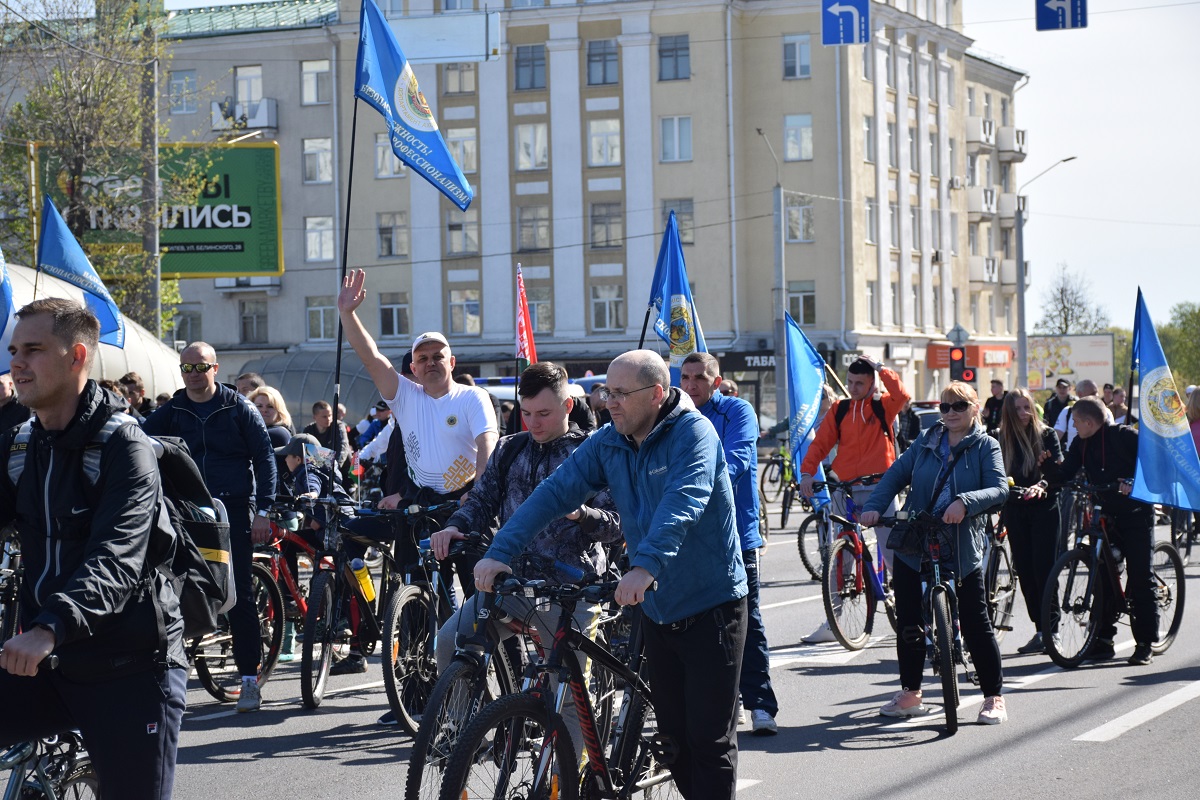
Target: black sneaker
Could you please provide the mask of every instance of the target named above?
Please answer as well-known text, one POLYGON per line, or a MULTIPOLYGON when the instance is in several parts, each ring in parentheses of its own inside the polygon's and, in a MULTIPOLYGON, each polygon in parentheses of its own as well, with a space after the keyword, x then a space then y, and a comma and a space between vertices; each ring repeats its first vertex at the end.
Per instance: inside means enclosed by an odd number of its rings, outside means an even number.
POLYGON ((359 674, 367 672, 367 665, 364 657, 359 654, 351 653, 350 655, 333 665, 330 671, 330 675, 340 675, 359 674))
POLYGON ((1045 652, 1045 647, 1042 632, 1037 632, 1026 644, 1017 648, 1017 653, 1022 654, 1039 654, 1045 652))
POLYGON ((1104 639, 1096 639, 1088 650, 1087 659, 1093 661, 1109 660, 1115 657, 1115 651, 1113 641, 1104 639))
POLYGON ((377 719, 377 724, 384 726, 395 726, 399 723, 393 710, 389 710, 377 719))
POLYGON ((1151 645, 1147 644, 1137 644, 1127 663, 1136 666, 1143 666, 1151 664, 1153 660, 1151 645))

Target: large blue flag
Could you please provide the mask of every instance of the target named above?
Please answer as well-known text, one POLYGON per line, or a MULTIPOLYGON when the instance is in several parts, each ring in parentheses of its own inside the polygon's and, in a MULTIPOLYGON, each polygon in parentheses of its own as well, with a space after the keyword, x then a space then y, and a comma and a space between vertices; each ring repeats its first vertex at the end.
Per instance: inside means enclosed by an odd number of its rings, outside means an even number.
POLYGON ((37 259, 39 270, 84 290, 86 305, 100 321, 100 341, 123 349, 125 340, 125 329, 121 312, 48 195, 43 205, 42 228, 38 245, 37 259))
MULTIPOLYGON (((794 465, 794 472, 799 475, 799 466, 815 436, 817 416, 819 412, 825 379, 825 362, 793 318, 785 312, 787 336, 786 342, 789 427, 789 437, 794 465)), ((824 489, 813 497, 814 507, 820 508, 831 499, 828 491, 824 489)), ((821 483, 825 480, 823 468, 819 465, 813 479, 821 483)))
POLYGON ((1179 393, 1139 288, 1133 337, 1132 365, 1139 377, 1139 427, 1137 465, 1132 496, 1146 503, 1158 503, 1171 507, 1200 511, 1200 462, 1186 417, 1184 396, 1179 393))
POLYGON ((675 213, 671 210, 660 249, 652 283, 649 305, 658 315, 654 325, 655 333, 669 346, 671 386, 679 386, 681 365, 685 357, 694 352, 708 352, 696 311, 688 279, 675 213))
POLYGON ((454 202, 461 210, 466 210, 475 193, 450 153, 438 129, 436 120, 419 88, 411 66, 403 54, 392 30, 374 0, 362 0, 355 94, 379 111, 388 124, 392 149, 397 156, 454 202))
POLYGON ((10 355, 8 351, 16 321, 12 286, 5 259, 2 250, 0 250, 0 375, 10 373, 10 355))

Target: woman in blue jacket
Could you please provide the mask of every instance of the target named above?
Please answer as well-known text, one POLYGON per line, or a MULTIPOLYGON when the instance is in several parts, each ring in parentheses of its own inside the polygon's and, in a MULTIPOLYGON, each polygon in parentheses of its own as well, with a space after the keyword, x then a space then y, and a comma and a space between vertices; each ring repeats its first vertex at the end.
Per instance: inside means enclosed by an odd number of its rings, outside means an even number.
MULTIPOLYGON (((978 674, 985 699, 978 721, 983 724, 997 724, 1007 719, 1002 692, 1001 657, 988 614, 983 573, 984 513, 1006 501, 1008 490, 1000 447, 980 424, 980 406, 974 388, 962 382, 951 382, 941 394, 941 419, 930 428, 888 469, 859 517, 861 525, 873 526, 903 486, 911 486, 904 510, 914 515, 926 509, 951 527, 956 533, 954 574, 958 576, 957 591, 961 629, 978 674), (941 485, 937 498, 932 494, 941 485)), ((910 717, 928 713, 920 688, 926 653, 921 611, 922 589, 920 557, 895 553, 893 580, 898 624, 897 651, 902 689, 879 713, 893 717, 910 717)))

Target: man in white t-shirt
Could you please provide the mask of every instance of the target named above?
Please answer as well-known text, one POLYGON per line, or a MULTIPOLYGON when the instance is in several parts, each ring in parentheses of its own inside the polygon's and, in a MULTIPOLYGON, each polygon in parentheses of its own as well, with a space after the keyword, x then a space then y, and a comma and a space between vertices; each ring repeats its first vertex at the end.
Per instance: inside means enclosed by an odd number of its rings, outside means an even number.
MULTIPOLYGON (((1064 452, 1070 447, 1076 436, 1076 430, 1072 406, 1068 408, 1058 415, 1053 428, 1058 434, 1063 443, 1064 452)), ((1076 385, 1076 393, 1078 398, 1097 395, 1098 391, 1095 382, 1089 379, 1082 379, 1076 385)), ((1108 423, 1113 422, 1111 411, 1106 406, 1105 413, 1108 423)))

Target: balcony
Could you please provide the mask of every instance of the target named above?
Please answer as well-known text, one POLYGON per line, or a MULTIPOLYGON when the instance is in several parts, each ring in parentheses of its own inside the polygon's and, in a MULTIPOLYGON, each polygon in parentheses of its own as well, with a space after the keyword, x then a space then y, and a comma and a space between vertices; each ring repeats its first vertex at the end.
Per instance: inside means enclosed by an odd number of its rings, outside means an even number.
MULTIPOLYGON (((1014 259, 1002 259, 1000 267, 1000 282, 1004 285, 1006 289, 1015 290, 1017 282, 1017 261, 1014 259)), ((1025 267, 1026 290, 1029 288, 1031 271, 1030 266, 1030 262, 1026 260, 1025 267)))
POLYGON ((277 129, 277 101, 273 98, 264 98, 254 103, 234 103, 228 100, 224 102, 214 101, 211 104, 212 131, 219 131, 269 129, 277 129))
POLYGON ((985 119, 978 116, 967 116, 966 121, 968 152, 990 151, 996 147, 996 128, 994 120, 985 119))
POLYGON ((986 216, 990 217, 996 215, 996 189, 979 186, 972 186, 967 188, 967 201, 969 220, 975 222, 986 216))
POLYGON ((230 295, 241 292, 264 292, 271 297, 279 296, 281 286, 281 278, 277 276, 241 276, 243 277, 214 278, 214 289, 221 294, 230 295))
POLYGON ((1024 162, 1027 152, 1026 143, 1026 131, 1012 126, 1003 126, 998 129, 998 138, 997 145, 999 160, 1005 162, 1024 162))
POLYGON ((998 278, 998 263, 996 257, 968 256, 968 265, 969 279, 972 284, 980 285, 997 283, 998 278))
POLYGON ((1000 224, 1004 227, 1011 227, 1015 225, 1016 219, 1016 213, 1025 211, 1027 199, 1026 197, 1019 196, 1014 193, 1000 193, 998 197, 998 213, 1000 224))

